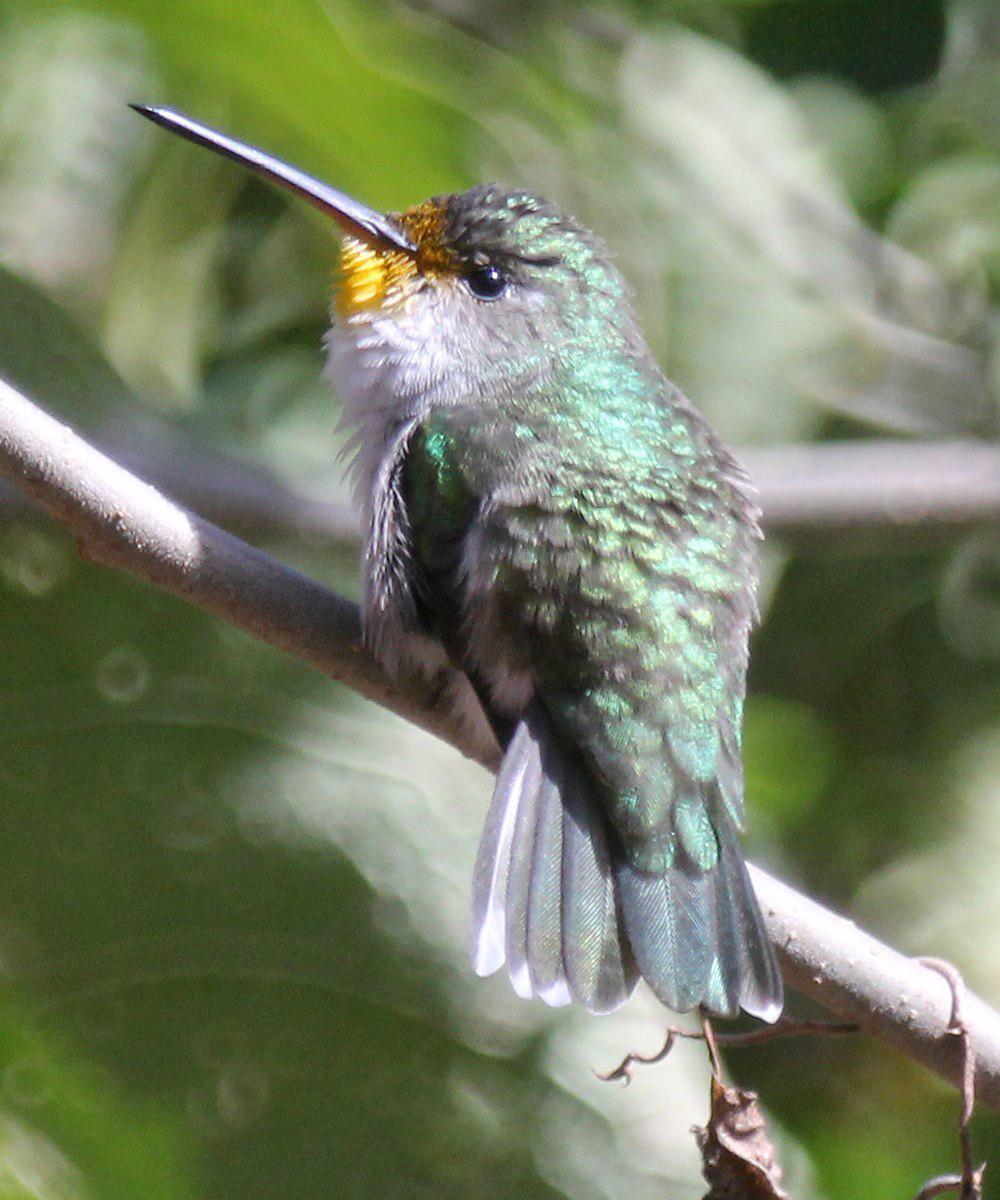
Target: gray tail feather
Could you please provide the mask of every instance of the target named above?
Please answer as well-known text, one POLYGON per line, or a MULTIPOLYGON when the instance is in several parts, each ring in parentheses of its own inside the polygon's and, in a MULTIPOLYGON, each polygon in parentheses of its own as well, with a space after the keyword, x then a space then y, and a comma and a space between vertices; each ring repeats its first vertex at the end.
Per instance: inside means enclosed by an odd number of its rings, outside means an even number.
POLYGON ((576 1000, 595 1013, 610 1012, 625 1002, 640 973, 665 1005, 677 1012, 699 1006, 728 1017, 743 1010, 769 1021, 777 1019, 782 1005, 781 981, 731 821, 720 805, 714 806, 720 850, 719 864, 707 872, 682 858, 666 874, 651 876, 632 867, 613 843, 607 821, 582 770, 561 749, 541 711, 533 707, 518 724, 507 747, 476 862, 472 902, 472 961, 477 974, 490 975, 506 963, 516 993, 558 1006, 576 1000))
POLYGON ((720 847, 719 884, 716 895, 716 919, 719 932, 719 957, 722 962, 739 964, 726 973, 738 983, 738 993, 733 989, 740 1008, 768 1023, 774 1023, 781 1015, 784 999, 782 980, 775 955, 737 839, 737 833, 727 812, 723 808, 717 820, 720 847))
POLYGON ((477 974, 490 975, 506 963, 515 992, 525 997, 537 996, 555 1007, 576 999, 595 1013, 611 1012, 625 1001, 638 978, 624 938, 617 901, 605 820, 597 808, 581 770, 564 756, 545 731, 542 715, 532 711, 518 725, 510 742, 499 774, 474 873, 472 907, 472 961, 477 974))
POLYGON ((697 1006, 722 1017, 735 1017, 741 1010, 773 1023, 783 1010, 783 992, 781 978, 731 821, 720 804, 714 814, 719 847, 719 862, 708 871, 698 867, 678 851, 678 862, 663 875, 653 876, 639 871, 622 858, 616 862, 615 871, 627 934, 641 973, 660 1000, 673 1011, 686 1011, 697 1006))

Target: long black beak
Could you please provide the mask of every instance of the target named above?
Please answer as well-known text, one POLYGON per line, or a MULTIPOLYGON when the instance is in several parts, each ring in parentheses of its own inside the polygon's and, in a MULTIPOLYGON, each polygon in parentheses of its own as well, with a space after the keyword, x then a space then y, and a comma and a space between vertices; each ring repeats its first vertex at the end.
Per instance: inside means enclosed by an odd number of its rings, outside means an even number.
POLYGON ((251 146, 239 142, 200 124, 171 109, 133 104, 133 109, 155 123, 181 136, 242 164, 304 198, 322 211, 332 216, 345 232, 388 243, 411 253, 417 248, 400 228, 385 216, 331 187, 251 146))

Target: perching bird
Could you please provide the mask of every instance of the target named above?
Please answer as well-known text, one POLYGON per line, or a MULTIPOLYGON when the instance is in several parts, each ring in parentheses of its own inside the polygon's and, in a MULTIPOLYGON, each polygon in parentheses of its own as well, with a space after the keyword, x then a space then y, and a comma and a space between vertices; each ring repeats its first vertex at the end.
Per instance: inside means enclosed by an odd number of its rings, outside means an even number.
POLYGON ((604 1013, 622 1004, 640 975, 668 1008, 776 1019, 782 1007, 781 981, 736 837, 744 816, 740 737, 760 531, 746 476, 688 401, 659 371, 635 321, 627 286, 598 238, 557 207, 525 191, 486 184, 386 217, 261 153, 167 110, 140 108, 144 116, 274 178, 331 214, 343 232, 342 269, 328 344, 330 373, 343 400, 358 490, 367 516, 363 617, 366 642, 390 670, 451 663, 465 673, 505 752, 473 876, 472 965, 484 976, 505 965, 517 993, 604 1013))

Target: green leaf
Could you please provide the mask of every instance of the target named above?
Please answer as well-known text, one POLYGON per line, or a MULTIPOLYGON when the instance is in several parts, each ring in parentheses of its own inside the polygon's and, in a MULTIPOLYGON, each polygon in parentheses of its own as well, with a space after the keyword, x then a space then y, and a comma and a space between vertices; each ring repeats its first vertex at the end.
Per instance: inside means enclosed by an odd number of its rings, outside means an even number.
POLYGON ((108 416, 121 416, 135 410, 136 403, 127 386, 102 355, 92 335, 33 284, 0 267, 0 376, 57 414, 74 417, 83 429, 96 429, 108 416))
MULTIPOLYGON (((144 33, 171 76, 171 95, 136 99, 186 104, 200 120, 221 125, 242 139, 260 142, 307 171, 327 177, 346 190, 356 190, 365 201, 381 207, 400 207, 450 187, 461 169, 461 133, 468 121, 463 115, 359 60, 337 32, 338 2, 326 6, 309 0, 271 0, 264 20, 237 4, 191 0, 176 0, 167 7, 158 0, 82 0, 75 8, 125 20, 144 33)), ((14 0, 21 10, 39 12, 58 7, 58 0, 14 0)))
POLYGON ((203 352, 218 322, 217 278, 219 250, 223 233, 223 222, 240 181, 230 165, 212 155, 193 172, 189 159, 189 147, 173 141, 165 143, 152 176, 147 180, 122 238, 106 315, 104 346, 109 358, 138 391, 168 407, 193 408, 200 391, 203 352))

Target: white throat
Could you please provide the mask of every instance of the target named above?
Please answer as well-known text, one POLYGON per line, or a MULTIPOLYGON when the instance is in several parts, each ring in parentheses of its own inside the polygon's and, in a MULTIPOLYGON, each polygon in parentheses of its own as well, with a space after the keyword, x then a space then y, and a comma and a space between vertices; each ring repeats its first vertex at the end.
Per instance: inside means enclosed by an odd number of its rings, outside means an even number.
POLYGON ((393 448, 401 428, 423 418, 432 407, 453 402, 468 391, 467 371, 441 325, 439 305, 404 303, 405 311, 394 310, 391 315, 360 313, 336 319, 327 336, 327 375, 344 404, 339 427, 349 435, 344 451, 351 456, 350 468, 359 501, 370 512, 373 486, 384 458, 393 448))

